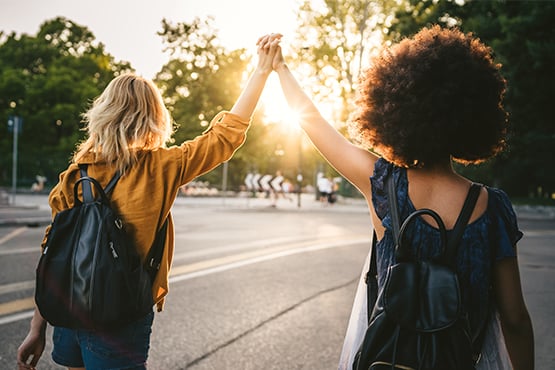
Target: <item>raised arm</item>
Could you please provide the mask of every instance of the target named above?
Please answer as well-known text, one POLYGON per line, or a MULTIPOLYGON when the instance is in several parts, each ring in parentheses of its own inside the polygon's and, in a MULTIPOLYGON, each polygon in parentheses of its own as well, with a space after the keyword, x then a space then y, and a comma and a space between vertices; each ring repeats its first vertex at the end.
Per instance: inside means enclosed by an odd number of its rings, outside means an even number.
POLYGON ((273 64, 273 68, 278 74, 281 86, 289 106, 298 114, 301 126, 315 146, 331 165, 356 187, 369 199, 370 193, 369 177, 372 173, 377 157, 368 151, 354 145, 336 130, 320 113, 312 101, 302 89, 284 61, 280 45, 279 47, 280 36, 271 35, 261 38, 260 43, 269 43, 270 48, 277 44, 273 64))
POLYGON ((238 148, 243 144, 250 121, 269 75, 272 71, 272 60, 277 46, 266 48, 258 47, 258 63, 247 84, 229 112, 232 114, 223 114, 222 112, 213 119, 209 127, 203 134, 180 145, 186 164, 180 180, 180 184, 185 184, 197 177, 213 169, 221 163, 230 159, 238 148))
POLYGON ((272 63, 275 52, 279 45, 271 45, 265 48, 260 45, 258 47, 258 63, 246 86, 230 111, 232 113, 237 115, 243 119, 248 120, 250 119, 256 107, 268 77, 272 70, 272 63))

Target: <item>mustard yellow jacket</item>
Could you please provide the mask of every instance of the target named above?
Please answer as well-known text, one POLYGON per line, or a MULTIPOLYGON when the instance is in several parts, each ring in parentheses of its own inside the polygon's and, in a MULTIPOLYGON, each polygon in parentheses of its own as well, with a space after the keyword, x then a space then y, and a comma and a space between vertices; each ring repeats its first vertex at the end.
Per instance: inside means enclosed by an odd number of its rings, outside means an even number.
MULTIPOLYGON (((138 153, 138 162, 121 177, 110 196, 111 203, 121 216, 126 225, 126 229, 136 243, 137 249, 143 261, 154 240, 156 232, 160 229, 165 219, 169 217, 165 248, 160 269, 154 282, 152 292, 158 311, 162 310, 165 297, 169 290, 169 275, 174 249, 174 228, 170 211, 180 187, 216 167, 221 163, 230 159, 245 140, 249 123, 228 112, 222 112, 214 118, 209 127, 203 134, 190 141, 186 141, 180 145, 138 153)), ((104 162, 94 161, 94 155, 85 156, 79 163, 72 163, 59 177, 59 181, 49 194, 49 201, 52 211, 52 219, 58 212, 72 207, 74 203, 73 188, 75 183, 80 177, 78 164, 88 163, 88 175, 96 179, 105 187, 115 173, 115 168, 104 162)), ((46 228, 43 246, 50 229, 46 228)), ((81 188, 79 194, 81 198, 81 188)))

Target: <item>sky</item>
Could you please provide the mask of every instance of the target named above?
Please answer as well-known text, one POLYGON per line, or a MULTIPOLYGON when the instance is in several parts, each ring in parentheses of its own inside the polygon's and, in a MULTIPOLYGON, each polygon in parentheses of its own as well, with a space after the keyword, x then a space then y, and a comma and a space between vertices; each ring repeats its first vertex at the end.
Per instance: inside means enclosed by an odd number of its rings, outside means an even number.
POLYGON ((214 17, 213 25, 217 28, 219 37, 223 45, 230 49, 243 48, 251 49, 254 55, 256 39, 263 34, 277 32, 284 34, 285 39, 295 31, 296 13, 299 7, 299 0, 92 0, 0 0, 0 30, 8 33, 12 31, 34 35, 44 21, 63 16, 82 26, 86 26, 95 36, 97 41, 104 44, 107 52, 114 56, 116 60, 129 61, 138 73, 152 79, 167 60, 162 51, 162 38, 156 34, 161 28, 161 20, 165 18, 173 22, 190 22, 196 17, 204 18, 209 15, 214 17))

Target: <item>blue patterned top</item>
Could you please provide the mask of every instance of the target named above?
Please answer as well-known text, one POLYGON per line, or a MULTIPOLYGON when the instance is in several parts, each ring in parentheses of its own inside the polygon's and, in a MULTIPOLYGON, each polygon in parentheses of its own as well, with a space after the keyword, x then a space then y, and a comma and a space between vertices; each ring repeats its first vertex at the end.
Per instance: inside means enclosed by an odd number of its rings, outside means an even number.
MULTIPOLYGON (((457 266, 463 306, 469 314, 471 326, 475 331, 484 316, 487 315, 492 262, 516 256, 515 244, 524 235, 518 228, 516 216, 509 198, 502 190, 486 187, 488 192, 488 202, 487 209, 481 216, 466 227, 462 237, 457 258, 457 266)), ((394 245, 387 193, 386 180, 390 173, 394 174, 397 193, 400 222, 416 209, 408 196, 408 182, 406 169, 397 167, 383 159, 379 159, 375 166, 373 175, 370 179, 372 187, 372 202, 385 230, 384 236, 377 244, 377 252, 376 257, 379 289, 384 286, 387 268, 395 263, 394 245)), ((436 256, 440 251, 440 236, 437 228, 417 217, 406 230, 407 240, 411 240, 413 252, 422 246, 428 246, 420 251, 423 259, 436 256)))

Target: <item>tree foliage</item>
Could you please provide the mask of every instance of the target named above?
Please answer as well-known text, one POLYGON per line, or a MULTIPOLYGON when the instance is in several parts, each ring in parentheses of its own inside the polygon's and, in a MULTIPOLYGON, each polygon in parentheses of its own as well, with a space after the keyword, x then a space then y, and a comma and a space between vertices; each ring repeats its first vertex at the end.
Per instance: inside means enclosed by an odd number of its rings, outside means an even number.
POLYGON ((358 76, 367 64, 368 56, 377 50, 390 18, 394 4, 385 0, 378 1, 364 0, 323 0, 319 2, 304 0, 298 12, 299 29, 294 40, 291 61, 298 66, 305 76, 314 76, 307 81, 312 88, 311 92, 316 101, 335 107, 331 112, 334 119, 343 122, 348 118, 358 76))
MULTIPOLYGON (((220 44, 212 18, 201 19, 196 17, 191 23, 180 22, 172 23, 166 20, 162 20, 162 30, 158 33, 162 38, 165 46, 164 51, 170 54, 170 60, 162 67, 155 80, 156 84, 160 87, 167 106, 176 122, 175 143, 179 144, 200 135, 207 127, 214 116, 220 111, 230 109, 239 95, 246 76, 247 68, 250 61, 244 49, 229 51, 220 44)), ((202 178, 214 184, 221 184, 221 171, 213 171, 202 178)), ((240 161, 243 152, 241 149, 231 161, 233 166, 240 161)), ((239 171, 229 171, 234 174, 239 171)))
POLYGON ((195 137, 207 127, 210 119, 223 109, 230 109, 239 94, 249 60, 246 55, 244 50, 237 50, 229 52, 219 44, 217 33, 212 24, 210 18, 202 21, 198 18, 189 24, 180 22, 173 25, 166 20, 162 20, 162 29, 159 33, 163 40, 165 46, 164 50, 170 54, 170 61, 162 67, 155 80, 162 91, 165 101, 178 125, 175 138, 179 142, 195 137))
POLYGON ((292 62, 307 84, 313 88, 311 93, 324 109, 339 103, 331 112, 326 112, 330 119, 344 123, 353 109, 357 75, 365 66, 375 50, 418 32, 422 27, 434 24, 441 24, 447 27, 458 27, 465 32, 473 32, 494 49, 496 59, 503 65, 502 71, 508 82, 505 104, 510 116, 512 131, 509 139, 510 151, 481 166, 461 167, 462 171, 476 180, 502 187, 512 195, 523 196, 534 194, 549 196, 555 192, 555 175, 549 170, 551 161, 555 156, 555 134, 552 105, 549 101, 554 94, 554 85, 548 82, 555 80, 555 29, 552 25, 555 15, 555 2, 468 1, 460 0, 389 0, 375 1, 353 0, 322 0, 318 2, 304 1, 299 10, 299 30, 292 52, 292 62))
MULTIPOLYGON (((294 70, 302 85, 307 86, 308 92, 330 121, 347 137, 346 123, 353 110, 357 84, 359 75, 368 65, 370 59, 381 47, 394 13, 398 6, 397 1, 387 0, 324 0, 316 1, 304 0, 297 13, 298 23, 298 30, 288 52, 288 63, 294 66, 294 70)), ((324 166, 325 161, 315 150, 305 153, 308 168, 314 178, 317 171, 324 171, 327 176, 338 176, 337 172, 328 166, 324 166)), ((359 195, 355 190, 349 189, 349 195, 359 195)))
MULTIPOLYGON (((299 27, 288 53, 288 61, 323 111, 342 131, 354 104, 354 94, 358 75, 367 65, 371 55, 381 47, 418 31, 421 27, 435 23, 459 27, 466 32, 473 32, 492 47, 508 81, 506 103, 511 122, 510 151, 483 165, 461 169, 475 180, 502 187, 512 195, 549 195, 555 192, 555 175, 550 171, 555 145, 552 97, 554 92, 555 38, 552 22, 555 17, 555 2, 395 0, 305 0, 298 9, 299 27)), ((83 138, 80 115, 113 77, 132 68, 128 62, 116 62, 88 28, 62 17, 43 22, 36 35, 0 33, 0 121, 5 122, 0 132, 0 184, 7 185, 11 179, 13 140, 5 125, 9 116, 18 115, 24 119, 23 131, 19 139, 19 176, 21 185, 30 185, 36 174, 44 175, 53 183, 58 173, 65 168, 76 143, 83 138)), ((163 19, 160 35, 170 56, 169 62, 163 66, 155 79, 178 126, 175 136, 176 144, 201 134, 217 111, 230 109, 253 69, 246 49, 228 50, 221 45, 212 18, 173 24, 163 19)), ((280 169, 290 178, 296 177, 300 160, 305 184, 310 182, 317 168, 321 171, 323 161, 317 152, 299 138, 299 132, 289 132, 264 116, 264 109, 258 109, 248 133, 248 140, 230 162, 228 186, 237 189, 248 171, 273 172, 280 169)), ((221 183, 221 171, 217 170, 204 178, 215 184, 221 183)))
POLYGON ((94 97, 98 95, 116 74, 131 69, 128 63, 115 62, 113 57, 105 52, 103 44, 97 43, 93 34, 89 29, 61 16, 44 22, 36 35, 0 34, 0 120, 4 123, 0 132, 0 182, 6 184, 11 180, 13 138, 6 129, 7 117, 15 115, 22 117, 24 122, 22 131, 18 141, 18 172, 21 185, 28 185, 33 182, 36 175, 46 176, 51 183, 55 182, 58 173, 65 168, 77 141, 82 140, 81 121, 80 116, 94 97))
MULTIPOLYGON (((253 69, 250 56, 245 49, 228 50, 221 45, 212 18, 201 19, 196 17, 191 23, 162 21, 162 29, 159 33, 170 56, 169 62, 165 64, 157 75, 155 81, 161 89, 167 106, 177 124, 177 128, 174 136, 176 145, 195 137, 204 131, 212 118, 221 110, 229 110, 239 96, 246 81, 253 69)), ((281 169, 288 178, 296 177, 298 152, 298 145, 288 138, 293 134, 284 131, 280 125, 272 123, 265 117, 263 106, 259 105, 247 134, 248 139, 229 162, 228 181, 228 189, 238 190, 248 172, 274 173, 281 169)), ((214 186, 222 185, 222 171, 217 169, 201 177, 202 181, 208 181, 214 186)))
POLYGON ((555 19, 555 2, 458 1, 411 1, 397 13, 396 20, 391 28, 390 37, 395 39, 415 33, 423 26, 439 23, 449 27, 456 26, 465 32, 472 32, 493 48, 497 60, 503 65, 502 72, 509 82, 505 102, 510 115, 511 133, 509 142, 511 150, 490 163, 475 168, 461 169, 474 176, 478 180, 499 185, 514 195, 521 196, 532 195, 549 196, 555 192, 555 174, 549 170, 552 160, 555 156, 555 130, 553 105, 549 102, 555 91, 555 87, 550 81, 555 81, 555 29, 552 24, 555 19))

